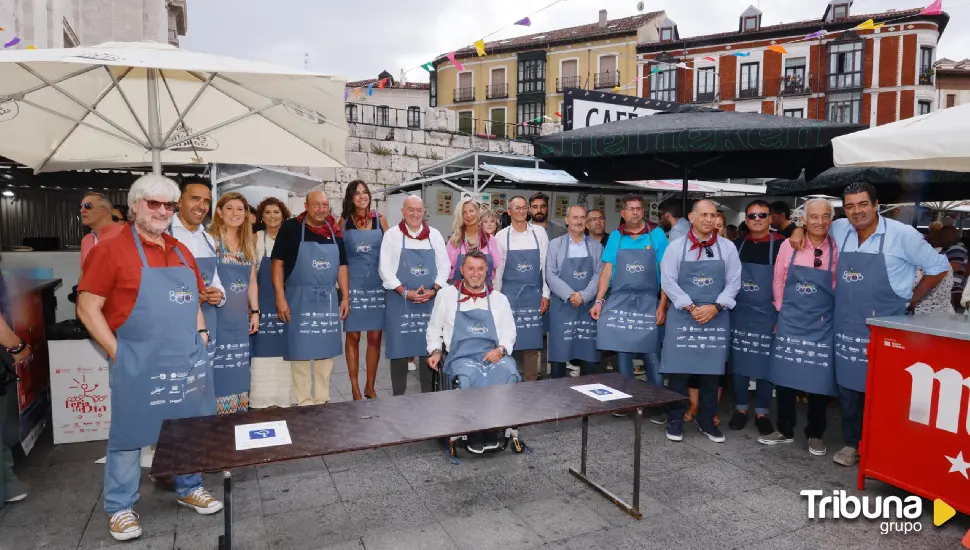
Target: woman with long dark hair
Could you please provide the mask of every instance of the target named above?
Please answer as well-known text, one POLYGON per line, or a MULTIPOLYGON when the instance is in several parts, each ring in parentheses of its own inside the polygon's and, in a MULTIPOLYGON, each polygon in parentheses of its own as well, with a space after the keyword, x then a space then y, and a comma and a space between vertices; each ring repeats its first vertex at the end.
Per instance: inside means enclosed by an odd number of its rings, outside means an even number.
POLYGON ((372 209, 372 196, 366 183, 360 180, 354 180, 347 185, 342 206, 342 216, 337 225, 342 227, 350 281, 350 311, 343 324, 345 335, 345 353, 354 401, 362 399, 359 383, 359 346, 361 332, 367 331, 366 370, 366 380, 364 394, 368 399, 376 397, 375 384, 385 320, 384 298, 385 293, 379 273, 380 244, 387 229, 387 220, 380 214, 372 209))
POLYGON ((296 402, 293 394, 291 364, 282 358, 286 344, 286 324, 279 320, 276 308, 275 290, 272 283, 271 270, 271 258, 276 238, 283 222, 292 216, 284 202, 274 196, 263 200, 256 209, 259 224, 264 227, 256 233, 257 280, 260 316, 260 326, 258 332, 251 337, 251 372, 250 407, 256 409, 280 407, 288 407, 296 402))

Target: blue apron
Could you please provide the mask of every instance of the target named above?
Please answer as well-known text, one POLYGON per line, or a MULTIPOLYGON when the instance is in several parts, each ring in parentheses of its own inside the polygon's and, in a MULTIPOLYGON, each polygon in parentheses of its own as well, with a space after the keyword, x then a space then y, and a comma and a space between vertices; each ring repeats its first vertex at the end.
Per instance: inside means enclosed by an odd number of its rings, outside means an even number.
POLYGON ((516 325, 515 351, 528 350, 541 350, 543 346, 543 336, 544 332, 543 317, 540 313, 543 283, 540 268, 540 254, 538 241, 534 231, 531 231, 537 248, 529 250, 511 250, 510 245, 510 236, 513 229, 509 228, 507 235, 506 257, 502 283, 502 292, 509 299, 516 325))
POLYGON ((379 273, 379 261, 383 232, 379 218, 373 218, 376 228, 368 230, 346 229, 343 236, 349 274, 350 300, 350 313, 343 323, 343 332, 383 331, 385 327, 385 293, 379 273))
MULTIPOLYGON (((575 359, 594 363, 600 361, 600 354, 597 348, 597 323, 588 315, 593 303, 585 303, 577 307, 557 297, 551 300, 549 313, 551 328, 549 339, 549 362, 563 363, 575 359)), ((587 252, 587 257, 565 258, 560 271, 560 277, 574 292, 580 292, 586 288, 594 274, 593 258, 588 239, 584 237, 584 242, 587 252)), ((567 234, 566 239, 571 239, 567 234)))
POLYGON ((835 305, 835 294, 832 288, 832 252, 834 245, 828 237, 829 255, 829 265, 823 270, 793 264, 797 251, 792 252, 784 293, 782 307, 778 317, 777 331, 774 340, 769 380, 776 385, 812 393, 833 396, 837 395, 833 349, 833 317, 835 305))
MULTIPOLYGON (((731 366, 733 373, 761 380, 767 379, 770 369, 772 340, 777 314, 773 303, 774 252, 774 234, 770 234, 769 265, 742 262, 741 277, 742 287, 736 298, 736 307, 730 312, 731 340, 731 366)), ((747 241, 743 241, 738 250, 739 255, 747 241)))
MULTIPOLYGON (((201 336, 196 332, 199 303, 196 274, 187 267, 150 268, 140 238, 132 223, 131 229, 142 265, 140 285, 134 307, 123 324, 116 330, 117 344, 116 357, 109 370, 113 421, 109 433, 108 450, 113 451, 134 450, 156 443, 163 420, 216 414, 212 380, 212 368, 201 336)), ((184 257, 176 246, 176 253, 183 264, 188 265, 184 257)))
MULTIPOLYGON (((397 359, 428 356, 426 333, 435 300, 419 304, 411 302, 393 290, 385 290, 386 316, 386 337, 385 354, 388 359, 397 359)), ((416 290, 423 286, 427 292, 433 289, 437 275, 436 257, 433 247, 428 249, 406 249, 406 237, 402 230, 402 249, 396 276, 407 291, 416 290)))
POLYGON ((218 270, 227 294, 225 304, 217 310, 216 352, 213 362, 214 390, 217 398, 250 392, 250 358, 249 311, 248 292, 252 267, 251 263, 240 265, 223 262, 220 255, 218 259, 218 270))
POLYGON ((486 294, 488 310, 477 309, 462 311, 461 292, 459 291, 452 337, 448 345, 448 353, 442 370, 449 381, 457 378, 459 388, 473 388, 516 383, 521 380, 514 360, 506 355, 496 363, 489 363, 482 360, 488 352, 498 347, 498 337, 490 306, 490 297, 486 294))
MULTIPOLYGON (((878 254, 845 251, 848 240, 854 233, 849 231, 840 249, 837 271, 838 278, 836 282, 834 323, 835 337, 835 356, 836 374, 838 385, 859 392, 866 392, 866 387, 868 360, 867 351, 870 335, 865 319, 873 317, 904 315, 908 302, 897 295, 890 284, 883 252, 885 232, 879 234, 880 242, 878 254)), ((880 223, 886 223, 881 217, 880 223)))
MULTIPOLYGON (((679 374, 724 375, 730 334, 730 315, 723 310, 705 325, 699 325, 688 312, 671 307, 668 312, 661 367, 661 373, 679 374)), ((714 304, 726 285, 726 270, 720 243, 722 239, 718 238, 715 244, 717 259, 692 262, 681 261, 679 267, 678 284, 697 306, 714 304)), ((685 237, 683 254, 686 259, 689 239, 685 237)))
MULTIPOLYGON (((285 295, 291 311, 291 326, 286 332, 287 344, 283 359, 289 361, 305 361, 332 358, 342 354, 339 305, 336 284, 340 261, 339 249, 336 243, 328 244, 305 241, 306 223, 304 218, 302 225, 301 240, 294 268, 285 284, 285 295)), ((331 235, 336 237, 329 225, 331 235)))
MULTIPOLYGON (((194 258, 205 288, 212 287, 217 271, 217 261, 216 252, 214 247, 205 234, 202 235, 212 254, 210 257, 200 257, 194 258)), ((201 308, 206 326, 209 331, 210 339, 210 346, 209 355, 210 361, 214 359, 215 346, 216 340, 217 320, 216 307, 206 303, 201 303, 201 308)), ((169 229, 169 234, 174 236, 173 228, 170 224, 169 229)))
POLYGON ((645 247, 638 249, 618 249, 609 295, 603 307, 598 321, 597 342, 598 349, 619 352, 642 353, 656 353, 660 351, 661 337, 656 322, 656 313, 660 286, 658 281, 656 255, 651 235, 646 232, 645 247))
POLYGON ((279 320, 276 304, 275 288, 272 282, 271 267, 272 261, 270 256, 266 255, 266 235, 264 231, 264 256, 260 261, 257 273, 258 296, 260 313, 260 323, 258 332, 251 336, 251 356, 259 358, 274 358, 283 356, 286 346, 285 328, 286 324, 279 320))
MULTIPOLYGON (((456 282, 464 280, 460 270, 460 269, 463 264, 467 250, 467 246, 463 236, 462 240, 462 244, 457 257, 452 279, 448 283, 453 284, 456 282)), ((492 281, 494 271, 494 263, 492 258, 487 249, 480 250, 486 257, 487 264, 486 283, 488 283, 492 281)))

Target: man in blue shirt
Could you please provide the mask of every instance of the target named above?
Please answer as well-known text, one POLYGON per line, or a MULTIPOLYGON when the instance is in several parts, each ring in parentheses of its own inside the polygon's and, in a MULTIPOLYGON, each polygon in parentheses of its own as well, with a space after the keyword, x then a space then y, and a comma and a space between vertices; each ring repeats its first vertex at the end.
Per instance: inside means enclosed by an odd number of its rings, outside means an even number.
MULTIPOLYGON (((598 320, 597 349, 617 352, 618 368, 622 375, 633 378, 634 374, 633 362, 635 355, 643 355, 647 368, 647 381, 660 386, 662 382, 659 371, 659 357, 661 338, 659 326, 664 324, 666 316, 666 298, 660 292, 660 277, 659 266, 668 243, 665 233, 660 227, 649 228, 644 219, 643 199, 632 195, 623 199, 622 217, 627 221, 617 230, 612 232, 602 255, 603 267, 600 275, 595 304, 590 311, 591 318, 598 320), (603 300, 610 289, 610 300, 603 300)), ((662 421, 659 417, 651 420, 662 421)))
MULTIPOLYGON (((678 238, 686 236, 691 226, 689 221, 684 216, 684 208, 682 199, 673 197, 661 202, 658 206, 658 213, 660 217, 660 225, 667 233, 668 242, 672 242, 678 238)), ((692 206, 689 202, 688 207, 692 206)))
MULTIPOLYGON (((835 333, 834 358, 842 415, 844 447, 833 457, 836 463, 845 466, 855 465, 859 459, 857 450, 861 437, 868 365, 867 349, 869 342, 869 331, 865 319, 873 317, 912 314, 916 304, 944 278, 949 269, 946 257, 937 253, 915 228, 879 215, 875 189, 867 183, 854 183, 843 191, 843 207, 847 217, 833 222, 829 231, 839 249, 836 285, 834 324, 835 333), (917 268, 922 268, 924 275, 919 284, 913 287, 917 268)), ((808 245, 801 228, 793 233, 791 243, 793 249, 808 245)))

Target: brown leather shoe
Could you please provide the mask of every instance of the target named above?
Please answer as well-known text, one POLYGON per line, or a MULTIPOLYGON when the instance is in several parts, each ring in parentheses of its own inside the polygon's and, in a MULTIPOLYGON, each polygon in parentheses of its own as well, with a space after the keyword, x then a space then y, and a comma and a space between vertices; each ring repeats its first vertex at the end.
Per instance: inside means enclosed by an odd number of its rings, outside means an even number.
POLYGON ((152 480, 155 485, 161 489, 168 491, 174 491, 174 476, 162 476, 158 477, 149 475, 150 479, 152 480))

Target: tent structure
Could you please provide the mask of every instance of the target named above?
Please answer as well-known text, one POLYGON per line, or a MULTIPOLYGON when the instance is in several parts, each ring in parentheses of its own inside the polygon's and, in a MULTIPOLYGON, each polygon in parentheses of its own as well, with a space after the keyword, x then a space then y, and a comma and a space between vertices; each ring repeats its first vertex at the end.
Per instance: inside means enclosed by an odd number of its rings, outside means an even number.
POLYGON ((883 203, 905 203, 935 201, 950 201, 970 199, 970 173, 929 170, 906 170, 890 168, 848 167, 834 167, 824 172, 814 179, 806 180, 804 174, 793 180, 772 180, 767 183, 767 191, 768 195, 799 196, 823 194, 827 195, 840 196, 844 187, 856 182, 863 182, 871 184, 876 187, 879 200, 883 203))

